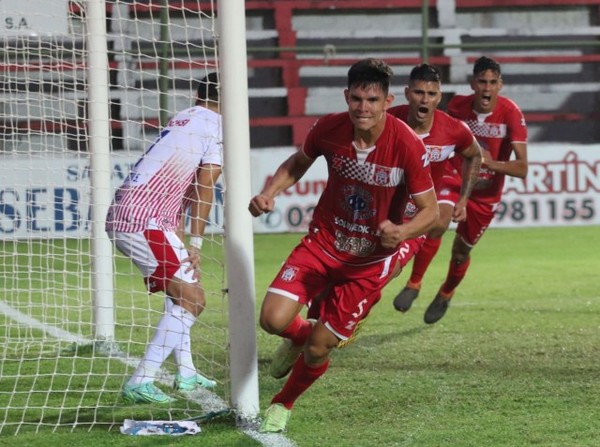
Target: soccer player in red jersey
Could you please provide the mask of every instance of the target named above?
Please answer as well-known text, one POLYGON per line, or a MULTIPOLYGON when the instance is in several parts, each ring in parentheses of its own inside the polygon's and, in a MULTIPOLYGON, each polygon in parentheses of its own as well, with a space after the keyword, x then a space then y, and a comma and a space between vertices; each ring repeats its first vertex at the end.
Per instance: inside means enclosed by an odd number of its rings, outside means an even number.
MULTIPOLYGON (((432 325, 444 316, 457 287, 463 279, 470 264, 470 252, 486 230, 491 222, 501 198, 505 175, 523 178, 527 175, 527 130, 524 118, 520 109, 512 100, 499 95, 503 85, 500 65, 494 60, 487 57, 481 57, 475 62, 471 82, 473 94, 466 96, 458 95, 452 98, 448 105, 448 113, 466 123, 474 134, 482 148, 483 161, 477 182, 467 202, 467 219, 458 223, 452 249, 452 254, 446 279, 434 299, 425 312, 424 321, 432 325)), ((431 261, 437 252, 441 242, 442 231, 439 238, 428 237, 421 252, 416 256, 412 274, 407 287, 399 295, 406 294, 404 302, 413 301, 417 296, 421 281, 431 261)), ((445 208, 457 203, 461 184, 460 161, 454 157, 446 167, 438 197, 441 216, 446 214, 445 208)))
POLYGON ((284 338, 271 363, 270 374, 281 379, 292 371, 281 391, 274 396, 260 428, 261 432, 280 432, 285 430, 295 401, 328 369, 330 351, 342 340, 349 338, 357 325, 380 299, 382 289, 390 278, 401 241, 423 235, 437 219, 438 208, 430 172, 428 158, 423 143, 406 124, 386 113, 394 98, 388 91, 392 72, 388 65, 377 59, 363 59, 349 69, 347 88, 344 93, 348 108, 347 112, 328 115, 319 119, 309 131, 302 149, 283 162, 263 190, 250 201, 249 210, 255 217, 272 210, 276 196, 297 182, 319 156, 324 156, 328 166, 328 182, 314 211, 308 233, 290 255, 268 289, 261 308, 260 323, 264 331, 284 338), (314 322, 303 319, 299 314, 303 307, 326 289, 318 321, 314 322), (403 223, 403 212, 410 193, 419 211, 412 220, 403 223))
MULTIPOLYGON (((429 157, 432 177, 436 193, 439 193, 446 164, 451 157, 459 154, 457 158, 462 165, 463 179, 458 200, 451 206, 442 206, 440 202, 440 218, 426 236, 402 242, 399 259, 402 268, 418 253, 428 246, 421 247, 428 238, 439 239, 448 226, 450 221, 465 221, 467 200, 477 179, 481 161, 481 149, 469 128, 461 121, 437 109, 442 97, 441 86, 441 74, 437 68, 428 64, 421 64, 412 69, 405 92, 406 104, 390 108, 387 112, 406 122, 424 142, 429 157)), ((412 301, 403 299, 407 293, 400 293, 393 302, 397 310, 405 312, 409 309, 412 301)), ((409 201, 405 215, 406 220, 413 217, 415 210, 414 205, 409 201)), ((419 288, 409 280, 407 287, 411 290, 419 288)))

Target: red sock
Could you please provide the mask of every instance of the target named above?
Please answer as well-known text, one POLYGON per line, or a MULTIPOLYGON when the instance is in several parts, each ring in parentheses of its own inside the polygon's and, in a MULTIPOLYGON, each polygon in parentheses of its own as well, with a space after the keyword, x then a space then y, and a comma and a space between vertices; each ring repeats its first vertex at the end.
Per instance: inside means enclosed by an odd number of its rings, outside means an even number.
POLYGON ((411 274, 409 281, 415 284, 420 284, 430 264, 437 253, 442 242, 442 238, 432 239, 434 238, 427 237, 424 244, 416 255, 414 261, 411 274))
POLYGON ((273 397, 271 403, 282 403, 286 408, 291 409, 298 398, 303 393, 320 377, 325 373, 328 368, 330 360, 329 359, 324 363, 316 367, 309 367, 304 361, 304 356, 302 353, 295 363, 288 379, 280 392, 273 397))
POLYGON ((290 339, 294 345, 299 346, 304 344, 308 338, 312 329, 312 324, 298 315, 294 319, 279 335, 281 337, 290 339))
POLYGON ((453 292, 463 279, 470 264, 470 257, 463 263, 457 263, 451 260, 449 269, 446 280, 442 286, 441 291, 444 295, 452 295, 453 292))

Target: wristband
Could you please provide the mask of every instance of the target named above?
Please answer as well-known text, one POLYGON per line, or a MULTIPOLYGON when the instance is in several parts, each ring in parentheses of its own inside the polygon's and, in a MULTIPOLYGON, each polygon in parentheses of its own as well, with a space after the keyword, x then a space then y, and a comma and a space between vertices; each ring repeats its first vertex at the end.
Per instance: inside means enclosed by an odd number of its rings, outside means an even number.
POLYGON ((201 249, 203 242, 203 238, 199 236, 191 236, 190 239, 189 243, 191 247, 197 248, 199 250, 201 249))

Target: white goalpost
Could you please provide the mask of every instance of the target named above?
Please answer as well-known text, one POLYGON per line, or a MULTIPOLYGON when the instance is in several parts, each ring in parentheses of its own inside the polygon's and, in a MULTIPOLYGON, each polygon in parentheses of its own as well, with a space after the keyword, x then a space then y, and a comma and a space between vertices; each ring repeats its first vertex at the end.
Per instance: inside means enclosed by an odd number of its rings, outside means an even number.
POLYGON ((252 226, 247 204, 250 199, 250 165, 244 0, 144 1, 98 0, 1 0, 0 11, 0 239, 0 435, 105 425, 114 429, 126 419, 187 419, 230 408, 243 418, 255 418, 259 412, 252 226), (219 73, 224 139, 224 173, 217 184, 202 251, 201 278, 208 305, 192 329, 192 354, 198 371, 218 381, 214 393, 204 390, 184 395, 171 389, 175 368, 169 359, 161 370, 156 384, 177 399, 164 407, 125 405, 120 395, 121 388, 139 361, 162 314, 165 301, 161 294, 148 295, 139 272, 129 260, 114 250, 104 230, 104 218, 116 187, 127 177, 129 170, 157 136, 162 126, 174 112, 193 106, 198 80, 215 71, 219 73))

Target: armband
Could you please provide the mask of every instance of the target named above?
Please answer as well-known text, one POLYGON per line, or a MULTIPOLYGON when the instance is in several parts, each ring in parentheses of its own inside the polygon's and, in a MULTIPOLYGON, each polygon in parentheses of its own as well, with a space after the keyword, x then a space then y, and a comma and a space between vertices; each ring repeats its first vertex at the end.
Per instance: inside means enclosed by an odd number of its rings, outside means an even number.
POLYGON ((190 239, 189 243, 191 247, 197 248, 199 250, 201 249, 203 242, 203 238, 199 236, 191 236, 190 239))

